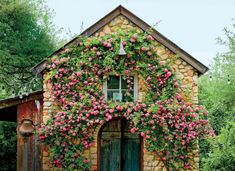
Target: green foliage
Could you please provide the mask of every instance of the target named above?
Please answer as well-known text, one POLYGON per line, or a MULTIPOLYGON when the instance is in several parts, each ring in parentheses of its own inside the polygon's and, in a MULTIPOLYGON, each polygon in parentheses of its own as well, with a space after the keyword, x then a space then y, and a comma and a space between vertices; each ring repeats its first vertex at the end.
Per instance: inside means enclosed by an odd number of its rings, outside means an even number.
POLYGON ((0 162, 1 170, 4 171, 14 171, 16 168, 16 124, 17 123, 0 121, 0 162))
MULTIPOLYGON (((209 119, 210 123, 214 129, 219 138, 222 134, 221 130, 224 130, 228 121, 235 122, 235 24, 233 24, 231 29, 225 29, 225 35, 228 40, 224 41, 220 38, 218 39, 219 43, 225 45, 228 49, 226 53, 218 54, 214 60, 213 64, 211 68, 210 72, 200 78, 199 83, 199 98, 200 104, 205 105, 209 112, 209 119)), ((223 164, 226 164, 226 159, 228 162, 228 166, 230 161, 234 161, 234 156, 229 151, 226 155, 223 151, 219 152, 219 148, 211 142, 204 140, 199 140, 201 150, 200 155, 202 161, 203 157, 206 162, 204 169, 215 170, 223 170, 223 168, 227 168, 227 170, 234 170, 223 166, 223 164), (209 159, 213 153, 214 160, 217 157, 216 161, 211 161, 209 159), (213 162, 211 165, 216 166, 216 168, 210 168, 209 162, 213 162)), ((202 167, 202 162, 199 166, 202 167)))
MULTIPOLYGON (((57 37, 58 31, 55 30, 51 22, 51 12, 42 0, 1 0, 0 3, 0 99, 11 96, 10 91, 13 87, 16 91, 22 84, 27 83, 31 80, 32 76, 30 69, 56 49, 56 45, 58 41, 57 37), (2 95, 1 88, 3 84, 8 92, 6 95, 2 95), (14 86, 10 85, 14 81, 14 86)), ((15 123, 1 122, 0 125, 0 170, 16 170, 16 146, 15 123)))
POLYGON ((14 86, 19 86, 25 83, 29 82, 32 77, 30 69, 39 62, 46 57, 55 50, 58 41, 57 36, 58 32, 54 28, 50 20, 51 16, 51 12, 50 11, 42 0, 1 0, 0 7, 0 74, 0 84, 4 83, 7 90, 13 87, 9 87, 13 80, 15 81, 14 86))
POLYGON ((235 24, 233 24, 232 30, 225 29, 225 34, 228 41, 224 41, 220 38, 218 39, 220 43, 224 44, 229 50, 225 53, 218 54, 214 61, 209 73, 201 77, 199 81, 199 95, 200 103, 206 106, 210 113, 209 118, 217 134, 218 134, 221 129, 227 120, 235 120, 235 110, 235 24), (229 80, 230 84, 227 84, 229 80), (211 79, 208 77, 211 76, 211 79))
POLYGON ((204 160, 203 170, 208 171, 230 171, 235 170, 235 122, 228 122, 226 125, 226 127, 221 129, 221 133, 217 136, 215 145, 212 147, 212 151, 209 155, 209 157, 204 160))
MULTIPOLYGON (((222 127, 225 125, 226 121, 235 119, 235 79, 235 35, 233 30, 229 31, 225 28, 225 34, 227 37, 227 41, 223 41, 219 39, 221 43, 222 43, 228 47, 228 52, 222 54, 218 54, 214 61, 214 62, 209 73, 201 77, 199 81, 199 95, 200 103, 206 106, 210 114, 209 116, 210 122, 215 130, 215 134, 219 134, 222 127), (227 84, 229 80, 230 84, 227 84), (211 78, 210 80, 209 75, 211 78)), ((235 30, 235 25, 233 25, 233 29, 235 30)))

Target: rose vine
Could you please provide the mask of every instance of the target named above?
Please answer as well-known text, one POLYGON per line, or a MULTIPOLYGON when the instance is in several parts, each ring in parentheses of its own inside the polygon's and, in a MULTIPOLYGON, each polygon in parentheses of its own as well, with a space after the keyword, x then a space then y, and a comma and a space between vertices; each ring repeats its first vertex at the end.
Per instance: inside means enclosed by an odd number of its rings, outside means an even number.
POLYGON ((90 170, 89 160, 83 154, 85 150, 90 148, 93 144, 94 139, 93 134, 97 126, 109 121, 115 117, 125 117, 128 123, 131 133, 136 133, 143 137, 146 143, 147 149, 155 154, 158 159, 162 160, 167 168, 173 168, 176 170, 182 168, 190 169, 192 167, 189 161, 192 150, 197 148, 197 138, 208 136, 211 132, 206 118, 207 113, 202 106, 193 106, 183 100, 179 93, 177 93, 178 83, 172 70, 164 61, 161 61, 155 50, 159 45, 149 33, 145 32, 137 33, 136 30, 126 32, 120 31, 114 34, 100 37, 80 37, 76 45, 71 46, 49 60, 48 73, 48 84, 51 84, 51 94, 54 99, 54 110, 51 112, 49 120, 41 126, 39 133, 40 140, 49 147, 52 166, 60 167, 69 170, 73 169, 90 170), (132 95, 133 75, 137 75, 139 79, 143 81, 142 88, 145 92, 141 100, 126 102, 121 102, 105 101, 102 88, 103 82, 109 79, 109 75, 120 75, 127 80, 128 86, 127 96, 133 99, 132 95), (126 56, 118 56, 119 44, 121 40, 127 54, 126 56))

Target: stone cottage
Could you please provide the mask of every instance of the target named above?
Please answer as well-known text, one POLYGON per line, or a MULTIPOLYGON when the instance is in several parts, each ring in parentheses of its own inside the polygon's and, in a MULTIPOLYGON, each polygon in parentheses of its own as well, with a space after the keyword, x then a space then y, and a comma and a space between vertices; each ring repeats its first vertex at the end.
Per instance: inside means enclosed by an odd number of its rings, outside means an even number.
MULTIPOLYGON (((160 158, 156 158, 154 154, 146 149, 146 139, 137 134, 131 134, 125 120, 119 117, 112 119, 105 123, 101 124, 95 128, 93 135, 94 141, 92 145, 84 151, 84 155, 87 159, 91 170, 131 170, 156 171, 165 170, 163 162, 160 158)), ((122 30, 126 31, 134 29, 138 32, 146 31, 151 29, 151 35, 157 44, 155 51, 162 61, 167 62, 176 74, 176 78, 181 81, 181 92, 186 99, 195 105, 198 105, 198 77, 206 72, 208 68, 194 58, 189 54, 179 47, 132 13, 123 7, 119 6, 83 32, 80 36, 95 37, 101 37, 115 33, 119 30, 122 30)), ((23 110, 19 110, 28 105, 37 107, 33 102, 38 99, 41 103, 40 110, 34 114, 38 116, 36 121, 39 123, 46 123, 49 118, 50 120, 50 113, 53 109, 55 105, 51 92, 52 88, 48 81, 48 70, 46 69, 49 64, 47 60, 45 60, 38 64, 34 69, 37 74, 41 74, 43 78, 43 91, 39 93, 43 94, 43 96, 33 94, 28 97, 24 97, 23 100, 13 99, 10 104, 8 101, 1 102, 6 104, 5 107, 19 106, 14 109, 17 114, 17 123, 22 119, 23 110)), ((103 83, 102 91, 106 100, 108 99, 123 101, 125 98, 120 96, 120 92, 125 90, 121 88, 125 81, 121 76, 111 76, 109 81, 103 83)), ((39 148, 37 168, 46 171, 53 170, 49 160, 48 148, 42 144, 39 148)), ((134 100, 142 99, 145 93, 145 80, 137 75, 133 76, 134 81, 133 90, 133 96, 134 100)), ((79 36, 77 37, 55 52, 50 56, 48 58, 59 55, 68 48, 78 43, 79 36)), ((193 166, 190 170, 199 170, 198 164, 199 160, 197 151, 193 151, 193 156, 190 162, 191 162, 193 166)), ((22 140, 19 135, 18 140, 18 148, 19 156, 22 155, 22 140)), ((33 167, 35 159, 29 163, 32 169, 33 167)), ((22 170, 22 165, 18 163, 18 170, 22 170)), ((35 150, 35 145, 31 144, 31 150, 35 150)), ((30 114, 30 110, 28 110, 28 115, 24 113, 25 118, 30 114)), ((17 162, 22 162, 19 157, 17 162)), ((35 109, 31 112, 35 113, 35 109)))

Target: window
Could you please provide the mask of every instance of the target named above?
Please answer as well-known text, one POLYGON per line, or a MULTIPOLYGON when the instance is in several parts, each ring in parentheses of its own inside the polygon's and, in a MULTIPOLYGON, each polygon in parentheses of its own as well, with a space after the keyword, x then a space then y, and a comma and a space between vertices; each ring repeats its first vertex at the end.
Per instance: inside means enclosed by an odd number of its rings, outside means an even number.
POLYGON ((120 76, 110 76, 108 80, 104 83, 104 92, 106 101, 117 101, 124 102, 133 101, 137 99, 137 79, 135 76, 131 77, 133 84, 131 85, 132 90, 130 92, 128 85, 127 80, 125 80, 120 76))

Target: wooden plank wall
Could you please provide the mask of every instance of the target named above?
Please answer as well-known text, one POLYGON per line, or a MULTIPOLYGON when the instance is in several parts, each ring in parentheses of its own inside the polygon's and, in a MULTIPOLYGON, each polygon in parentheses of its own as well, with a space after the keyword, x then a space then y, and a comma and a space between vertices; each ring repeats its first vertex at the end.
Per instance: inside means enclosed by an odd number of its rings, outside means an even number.
MULTIPOLYGON (((17 106, 17 124, 19 125, 21 122, 23 118, 28 119, 32 119, 36 124, 40 125, 42 121, 42 113, 43 101, 41 100, 33 100, 25 103, 23 103, 17 106), (38 109, 37 107, 39 107, 39 111, 38 109)), ((28 148, 29 156, 28 155, 29 162, 29 171, 40 171, 41 169, 41 150, 40 145, 37 140, 37 137, 38 136, 34 135, 30 137, 29 142, 29 150, 28 148)), ((22 171, 23 169, 23 154, 24 144, 22 136, 19 133, 17 129, 17 171, 22 171)))

